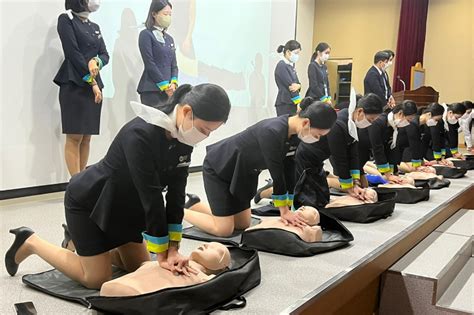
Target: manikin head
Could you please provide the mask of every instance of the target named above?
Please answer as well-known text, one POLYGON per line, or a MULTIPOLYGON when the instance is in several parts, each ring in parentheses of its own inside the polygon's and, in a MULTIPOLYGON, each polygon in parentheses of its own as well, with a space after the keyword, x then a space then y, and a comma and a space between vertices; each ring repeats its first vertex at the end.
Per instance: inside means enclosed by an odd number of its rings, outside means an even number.
POLYGON ((318 211, 313 207, 309 206, 302 206, 296 211, 299 212, 307 221, 307 225, 311 226, 319 224, 320 220, 320 216, 318 211))
POLYGON ((199 264, 203 266, 208 270, 213 271, 219 271, 229 267, 231 262, 230 253, 227 247, 221 243, 213 242, 208 243, 204 243, 191 253, 190 259, 199 264))

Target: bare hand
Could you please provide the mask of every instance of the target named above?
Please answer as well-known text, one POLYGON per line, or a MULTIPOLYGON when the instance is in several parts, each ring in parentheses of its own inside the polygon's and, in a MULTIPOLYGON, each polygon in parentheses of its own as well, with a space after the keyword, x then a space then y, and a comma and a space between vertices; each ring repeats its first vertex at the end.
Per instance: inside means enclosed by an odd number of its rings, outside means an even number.
POLYGON ((453 158, 465 160, 465 158, 461 153, 457 153, 453 155, 453 158))
POLYGON ((99 67, 96 60, 95 59, 91 59, 88 63, 88 67, 90 74, 91 77, 95 78, 99 73, 99 67))
POLYGON ((292 92, 296 92, 300 90, 301 86, 300 84, 294 83, 289 86, 289 90, 292 92))
POLYGON ((295 213, 288 210, 281 214, 280 220, 286 225, 291 225, 296 227, 300 227, 301 229, 307 225, 306 218, 302 217, 300 213, 295 213))
POLYGON ((96 104, 100 104, 102 101, 102 93, 98 85, 96 84, 92 86, 92 88, 95 98, 95 102, 96 104))
POLYGON ((440 162, 440 164, 445 166, 452 167, 454 166, 453 162, 445 159, 442 159, 440 162))
MULTIPOLYGON (((173 272, 176 272, 180 274, 184 274, 186 276, 191 276, 191 274, 196 274, 198 273, 195 269, 190 266, 189 265, 189 257, 185 256, 183 256, 176 250, 171 250, 171 248, 170 248, 166 262, 169 268, 171 269, 165 268, 173 272)), ((161 267, 161 262, 160 265, 161 267)))
POLYGON ((399 184, 403 183, 403 179, 398 176, 391 174, 385 176, 387 180, 391 183, 399 184))
POLYGON ((353 186, 353 187, 348 189, 347 191, 349 195, 360 200, 365 201, 365 190, 361 188, 358 186, 353 186))
POLYGON ((170 85, 165 91, 165 92, 169 98, 173 95, 176 89, 176 85, 174 83, 170 85))

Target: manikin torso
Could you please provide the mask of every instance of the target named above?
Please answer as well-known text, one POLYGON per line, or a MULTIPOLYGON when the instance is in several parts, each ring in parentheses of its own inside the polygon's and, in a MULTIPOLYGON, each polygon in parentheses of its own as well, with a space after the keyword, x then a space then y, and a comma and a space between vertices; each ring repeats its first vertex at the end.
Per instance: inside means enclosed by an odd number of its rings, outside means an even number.
POLYGON ((364 201, 349 195, 338 197, 331 197, 330 203, 325 207, 327 208, 340 207, 351 206, 360 205, 369 203, 373 203, 377 202, 377 193, 372 189, 369 188, 365 190, 368 198, 368 200, 364 201))
POLYGON ((263 218, 260 223, 245 230, 274 228, 285 230, 293 233, 299 236, 303 241, 308 242, 316 242, 322 240, 322 230, 320 226, 316 226, 319 224, 319 213, 315 208, 311 207, 302 207, 296 211, 300 212, 303 217, 308 221, 308 225, 302 228, 296 227, 290 225, 286 225, 278 218, 263 218))
POLYGON ((100 293, 101 296, 131 296, 144 294, 154 292, 162 289, 174 287, 180 287, 198 284, 209 280, 214 277, 213 271, 222 270, 230 266, 230 254, 228 248, 221 244, 213 242, 202 245, 190 254, 189 266, 196 270, 197 274, 190 273, 190 277, 180 274, 175 274, 168 270, 161 267, 157 261, 150 261, 146 262, 134 272, 130 273, 118 278, 104 283, 101 288, 100 293))

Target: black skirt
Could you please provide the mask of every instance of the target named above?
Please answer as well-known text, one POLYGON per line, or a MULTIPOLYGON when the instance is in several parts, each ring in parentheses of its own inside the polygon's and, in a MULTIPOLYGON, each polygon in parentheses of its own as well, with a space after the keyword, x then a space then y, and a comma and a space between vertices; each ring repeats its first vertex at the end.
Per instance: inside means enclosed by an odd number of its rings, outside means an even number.
POLYGON ((73 199, 71 198, 68 190, 66 190, 64 201, 66 222, 73 242, 76 249, 77 254, 81 256, 93 256, 101 254, 125 244, 132 242, 138 243, 142 243, 143 239, 140 231, 135 231, 135 233, 123 233, 129 236, 120 239, 109 236, 90 218, 91 210, 81 205, 73 199))
POLYGON ((203 177, 204 185, 209 205, 214 216, 231 216, 250 208, 250 202, 256 192, 258 183, 258 175, 254 178, 249 178, 248 186, 255 188, 248 190, 254 193, 247 193, 245 187, 242 187, 238 196, 231 193, 230 183, 219 177, 205 158, 203 165, 203 177))
POLYGON ((95 98, 91 86, 78 86, 72 83, 68 84, 60 85, 59 99, 61 111, 62 130, 64 134, 95 135, 99 135, 100 125, 100 121, 102 102, 99 104, 95 103, 95 98))

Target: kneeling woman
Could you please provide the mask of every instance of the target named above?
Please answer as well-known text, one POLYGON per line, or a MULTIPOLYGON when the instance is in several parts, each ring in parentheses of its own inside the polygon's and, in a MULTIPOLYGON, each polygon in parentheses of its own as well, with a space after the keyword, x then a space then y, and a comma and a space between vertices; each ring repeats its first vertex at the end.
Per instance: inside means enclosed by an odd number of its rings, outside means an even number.
POLYGON ((264 169, 268 169, 274 182, 273 202, 275 206, 279 208, 282 221, 295 226, 305 226, 305 219, 289 211, 293 201, 294 177, 294 170, 293 159, 288 162, 287 155, 291 142, 298 141, 297 137, 306 142, 315 142, 319 137, 328 133, 336 119, 336 112, 328 105, 321 102, 314 102, 312 98, 305 98, 300 104, 301 109, 296 116, 285 115, 261 121, 242 132, 208 147, 206 157, 203 164, 203 176, 205 188, 209 204, 199 203, 185 210, 185 220, 210 234, 221 236, 230 236, 235 229, 244 229, 249 227, 251 220, 250 202, 257 190, 259 172, 264 169))
POLYGON ((112 277, 112 264, 130 272, 135 270, 144 262, 150 260, 149 251, 157 253, 157 260, 162 268, 188 275, 192 269, 188 265, 188 258, 180 255, 178 251, 181 236, 185 189, 192 146, 205 138, 227 120, 231 105, 226 92, 216 85, 204 84, 193 88, 189 85, 180 86, 168 103, 156 108, 134 103, 135 111, 144 119, 137 117, 123 127, 113 141, 104 159, 73 177, 66 190, 65 199, 66 220, 78 255, 70 251, 51 244, 42 239, 29 228, 24 227, 9 231, 17 237, 4 258, 9 275, 15 275, 19 264, 30 255, 36 254, 70 278, 89 288, 98 288, 112 277), (166 186, 166 206, 161 193, 166 186))

